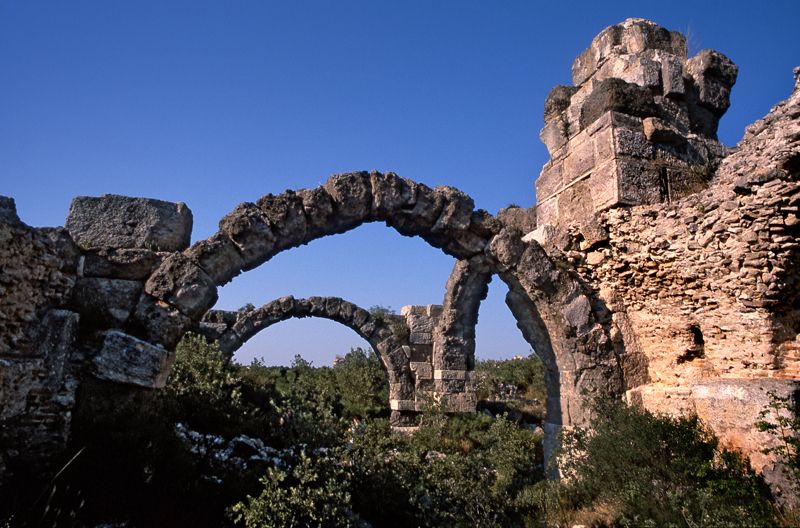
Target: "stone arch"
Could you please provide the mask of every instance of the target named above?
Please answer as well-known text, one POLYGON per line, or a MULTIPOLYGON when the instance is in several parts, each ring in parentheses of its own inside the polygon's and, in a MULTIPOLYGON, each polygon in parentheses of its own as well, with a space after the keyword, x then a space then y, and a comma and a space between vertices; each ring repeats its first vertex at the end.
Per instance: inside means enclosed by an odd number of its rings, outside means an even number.
MULTIPOLYGON (((367 310, 338 297, 311 297, 303 299, 286 296, 269 302, 256 309, 245 311, 230 311, 212 310, 205 314, 198 326, 199 333, 218 341, 221 351, 230 357, 247 341, 258 333, 275 324, 293 318, 317 317, 335 321, 351 329, 370 344, 380 358, 386 372, 390 388, 390 406, 395 407, 392 402, 402 400, 413 400, 415 384, 409 363, 408 335, 403 317, 390 315, 384 316, 373 315, 367 310)), ((401 423, 405 417, 401 409, 393 408, 392 422, 401 423)))
POLYGON ((207 239, 198 242, 185 251, 169 255, 148 278, 132 326, 136 335, 169 348, 211 308, 217 299, 217 286, 225 284, 242 272, 259 266, 280 252, 328 235, 346 232, 368 222, 382 221, 403 235, 420 237, 431 245, 458 259, 468 259, 484 252, 491 237, 499 232, 502 224, 486 211, 474 209, 474 202, 469 196, 452 187, 431 188, 393 174, 359 172, 331 176, 323 186, 295 191, 288 190, 278 195, 267 194, 254 203, 248 202, 240 204, 220 221, 220 230, 207 239))
POLYGON ((545 427, 551 448, 558 429, 564 426, 585 425, 590 417, 585 405, 587 397, 603 395, 621 397, 624 391, 621 366, 602 315, 609 313, 573 272, 555 262, 536 241, 523 241, 519 230, 506 228, 493 238, 485 254, 457 262, 449 278, 441 318, 437 326, 434 343, 434 370, 437 380, 436 391, 445 395, 460 387, 447 379, 462 379, 459 370, 467 371, 463 377, 468 379, 474 367, 475 331, 480 303, 485 299, 492 276, 497 274, 509 288, 506 302, 525 339, 542 359, 546 369, 547 401, 547 420, 545 427))
POLYGON ((469 196, 454 188, 445 186, 434 188, 392 174, 357 172, 331 176, 325 184, 317 188, 294 191, 288 190, 278 195, 267 194, 254 203, 242 203, 220 221, 220 230, 208 239, 197 243, 186 252, 186 256, 196 261, 217 286, 224 284, 240 273, 257 267, 282 251, 308 243, 318 238, 348 231, 368 222, 382 221, 405 236, 419 236, 431 245, 458 259, 467 259, 482 252, 486 247, 489 237, 499 231, 499 223, 488 212, 474 209, 474 202, 469 196))
POLYGON ((542 357, 548 371, 548 421, 553 428, 587 424, 591 417, 585 401, 597 396, 622 397, 624 390, 623 373, 619 358, 609 335, 609 321, 602 319, 609 312, 574 272, 550 258, 537 242, 525 242, 509 233, 503 233, 492 241, 493 251, 497 257, 499 275, 509 288, 507 303, 526 339, 542 357))
MULTIPOLYGON (((558 401, 557 426, 583 423, 587 417, 581 403, 583 391, 621 394, 621 371, 606 328, 600 322, 603 310, 575 274, 566 272, 567 267, 552 260, 536 241, 523 241, 521 231, 513 224, 477 209, 469 196, 451 187, 432 188, 392 174, 358 172, 333 176, 321 187, 265 196, 254 203, 243 203, 220 221, 220 230, 208 239, 199 242, 183 252, 170 254, 148 278, 137 312, 141 327, 134 326, 134 334, 170 348, 184 332, 195 326, 217 299, 216 289, 243 271, 255 268, 280 252, 328 235, 345 232, 367 222, 382 221, 405 236, 417 236, 459 260, 451 274, 441 315, 428 333, 433 352, 427 368, 418 358, 411 360, 412 367, 430 372, 432 379, 424 384, 426 392, 445 397, 452 411, 475 410, 475 400, 471 380, 474 367, 474 330, 479 306, 493 274, 498 274, 515 294, 510 299, 527 299, 531 302, 513 301, 512 312, 532 345, 544 339, 552 345, 552 372, 558 372, 558 401), (535 332, 548 337, 533 337, 535 332)), ((397 390, 397 410, 419 411, 412 382, 397 390)), ((301 302, 282 314, 288 317, 306 310, 301 302)), ((384 351, 385 355, 397 355, 397 364, 401 364, 402 346, 384 351)), ((416 351, 422 343, 413 342, 416 351)))

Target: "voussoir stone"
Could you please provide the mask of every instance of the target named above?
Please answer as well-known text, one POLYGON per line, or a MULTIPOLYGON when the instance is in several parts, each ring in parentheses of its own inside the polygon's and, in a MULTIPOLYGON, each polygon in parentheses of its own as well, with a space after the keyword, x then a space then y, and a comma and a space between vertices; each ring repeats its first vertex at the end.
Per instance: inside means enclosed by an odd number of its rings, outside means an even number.
POLYGON ((173 305, 186 315, 193 318, 198 318, 217 301, 217 292, 215 283, 198 264, 181 254, 173 254, 167 258, 150 277, 145 284, 145 292, 154 297, 173 305))
POLYGON ((87 248, 103 247, 126 248, 140 248, 164 251, 181 251, 189 246, 192 228, 193 218, 190 209, 182 202, 175 203, 147 198, 135 198, 109 194, 98 197, 81 196, 73 199, 66 222, 66 228, 78 245, 87 248))

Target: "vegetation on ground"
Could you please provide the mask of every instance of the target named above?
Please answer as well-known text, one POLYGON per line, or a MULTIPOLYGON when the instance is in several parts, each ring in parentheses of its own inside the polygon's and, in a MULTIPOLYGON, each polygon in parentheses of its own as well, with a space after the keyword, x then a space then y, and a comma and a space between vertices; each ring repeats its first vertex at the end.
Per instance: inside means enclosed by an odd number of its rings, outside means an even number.
MULTIPOLYGON (((600 527, 672 527, 775 526, 788 518, 777 516, 764 483, 737 454, 724 450, 696 418, 667 418, 612 402, 598 402, 593 430, 574 429, 565 434, 558 469, 565 477, 559 481, 545 480, 541 428, 507 414, 485 412, 450 417, 434 404, 421 415, 419 429, 413 434, 391 432, 388 419, 386 378, 379 359, 372 350, 354 349, 330 367, 316 367, 298 357, 290 367, 269 367, 258 361, 244 367, 225 360, 215 345, 191 335, 182 340, 166 390, 122 395, 113 385, 99 382, 82 402, 63 470, 36 499, 0 518, 8 526, 90 526, 117 521, 125 526, 364 527, 406 526, 557 527, 579 524, 600 527), (221 464, 218 450, 239 438, 237 446, 256 446, 243 453, 225 452, 246 461, 260 449, 270 455, 259 463, 233 467, 221 464)), ((544 365, 533 355, 505 361, 481 361, 476 365, 479 395, 493 401, 544 402, 544 365)), ((790 456, 798 451, 783 432, 798 424, 775 422, 773 414, 765 414, 761 427, 787 439, 790 456)))

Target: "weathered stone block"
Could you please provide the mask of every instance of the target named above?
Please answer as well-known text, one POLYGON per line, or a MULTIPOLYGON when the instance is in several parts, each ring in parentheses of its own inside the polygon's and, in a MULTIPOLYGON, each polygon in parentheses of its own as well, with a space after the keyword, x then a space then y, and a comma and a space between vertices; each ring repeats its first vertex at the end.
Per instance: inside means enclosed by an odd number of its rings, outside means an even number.
POLYGON ((158 343, 169 349, 173 348, 192 324, 191 319, 169 304, 143 293, 128 323, 128 328, 130 332, 152 343, 158 343))
POLYGON ((702 105, 709 109, 718 119, 727 110, 730 104, 730 90, 735 82, 738 75, 738 67, 724 55, 713 50, 706 49, 701 51, 686 62, 686 71, 693 79, 699 90, 699 99, 702 105))
MULTIPOLYGON (((595 150, 595 164, 599 165, 611 159, 615 156, 614 139, 613 130, 609 125, 596 131, 593 135, 595 150)), ((605 115, 611 115, 609 113, 605 115)))
MULTIPOLYGON (((220 233, 225 235, 233 241, 241 256, 242 270, 253 269, 268 259, 274 252, 276 241, 276 236, 260 208, 252 203, 246 202, 240 204, 220 221, 219 225, 220 233)), ((219 266, 220 272, 227 271, 227 266, 219 266)), ((224 240, 218 239, 217 244, 224 244, 224 240)), ((236 258, 231 255, 230 260, 236 258)), ((224 276, 228 274, 219 273, 224 276)), ((212 265, 212 270, 216 267, 212 265)))
POLYGON ((470 378, 470 372, 465 370, 454 370, 436 369, 433 373, 433 378, 437 380, 466 380, 470 378))
POLYGON ((432 360, 433 352, 433 344, 415 344, 409 348, 409 360, 416 362, 426 362, 430 363, 432 360))
POLYGON ((290 190, 277 195, 268 194, 259 199, 256 204, 261 210, 265 219, 267 220, 276 239, 275 243, 277 249, 293 247, 303 242, 306 236, 307 222, 303 198, 290 190))
POLYGON ((196 243, 187 251, 187 256, 197 262, 200 266, 212 279, 218 285, 223 285, 239 274, 245 266, 245 262, 241 253, 234 242, 226 235, 217 233, 208 239, 196 243))
POLYGON ((643 129, 645 137, 651 142, 679 146, 685 144, 687 140, 686 136, 682 134, 674 127, 670 124, 659 118, 652 117, 643 119, 643 129))
POLYGON ((612 159, 593 169, 590 179, 590 189, 592 210, 596 212, 615 205, 619 202, 619 181, 617 169, 617 161, 612 159))
POLYGON ((434 329, 434 322, 432 318, 427 315, 426 307, 422 306, 420 311, 426 315, 412 315, 406 316, 406 322, 411 333, 417 332, 431 334, 434 329))
POLYGON ((618 127, 613 130, 615 151, 616 155, 621 156, 628 156, 648 159, 653 157, 654 150, 652 143, 649 142, 640 128, 636 129, 618 127))
POLYGON ((552 196, 564 186, 562 175, 563 166, 562 162, 550 162, 544 166, 540 174, 535 183, 537 200, 541 202, 552 196))
POLYGON ((649 204, 662 202, 662 190, 661 177, 657 169, 642 161, 632 158, 621 158, 617 160, 619 179, 619 201, 628 204, 649 204))
POLYGON ((567 323, 574 331, 576 335, 580 336, 585 334, 591 329, 594 324, 591 314, 591 306, 588 298, 584 295, 579 295, 562 309, 562 314, 567 323))
POLYGON ((192 213, 184 203, 176 203, 144 198, 133 198, 111 194, 98 197, 77 197, 73 199, 66 222, 66 228, 79 246, 90 248, 103 247, 126 248, 140 248, 164 251, 181 251, 189 246, 192 227, 192 213))
POLYGON ((144 249, 101 248, 88 250, 84 253, 83 268, 83 275, 87 277, 98 277, 118 279, 141 280, 146 279, 160 262, 162 258, 158 253, 144 249))
POLYGON ((458 393, 443 394, 441 398, 444 408, 449 412, 474 412, 477 404, 477 399, 474 392, 464 392, 458 393))
POLYGON ((584 132, 580 137, 576 137, 570 142, 568 155, 564 161, 563 168, 563 181, 564 185, 568 185, 589 171, 595 165, 594 150, 594 140, 584 132))
POLYGON ((372 196, 372 190, 370 174, 366 172, 360 172, 346 174, 334 175, 325 183, 324 188, 332 198, 337 220, 343 228, 356 225, 366 219, 371 214, 372 196))
POLYGON ((413 345, 422 345, 431 344, 433 339, 432 333, 428 332, 411 332, 409 335, 409 343, 413 345))
POLYGON ((162 388, 165 384, 174 355, 162 347, 156 346, 116 330, 104 332, 102 348, 93 359, 94 375, 101 379, 114 382, 152 388, 162 388))
POLYGON ((390 409, 394 411, 417 411, 415 400, 404 400, 390 399, 390 409))
POLYGON ((570 127, 565 116, 561 116, 555 118, 551 121, 545 123, 539 134, 540 139, 547 149, 549 154, 553 156, 555 152, 566 144, 569 138, 569 131, 570 127))
POLYGON ((549 225, 557 225, 559 216, 557 197, 551 197, 540 202, 537 200, 536 212, 537 224, 538 226, 549 225))
POLYGON ((668 55, 661 58, 661 74, 662 78, 663 94, 668 97, 678 98, 683 97, 685 90, 683 75, 683 61, 677 57, 668 55))
POLYGON ((73 305, 76 311, 82 315, 84 325, 91 325, 97 327, 121 327, 128 319, 137 302, 143 286, 141 282, 121 279, 93 278, 80 278, 76 283, 73 293, 73 305))
POLYGON ((638 117, 656 116, 658 112, 652 93, 648 88, 633 84, 617 78, 610 78, 598 82, 594 90, 586 99, 581 109, 580 124, 581 129, 585 128, 608 111, 615 111, 638 117))
POLYGON ((212 306, 217 299, 216 284, 197 264, 181 254, 174 254, 167 258, 145 284, 145 292, 156 298, 169 303, 176 307, 183 313, 190 317, 199 317, 212 306))

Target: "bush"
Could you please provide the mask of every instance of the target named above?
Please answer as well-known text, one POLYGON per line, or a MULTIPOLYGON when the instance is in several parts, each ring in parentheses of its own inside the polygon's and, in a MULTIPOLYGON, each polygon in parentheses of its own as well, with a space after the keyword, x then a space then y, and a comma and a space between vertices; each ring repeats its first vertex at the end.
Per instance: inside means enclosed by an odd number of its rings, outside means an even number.
POLYGON ((333 368, 336 384, 340 398, 342 416, 347 419, 356 417, 361 418, 384 416, 388 415, 388 385, 386 373, 377 354, 371 349, 354 348, 342 358, 337 358, 333 368))
POLYGON ((539 357, 532 353, 528 357, 505 360, 479 360, 475 366, 477 382, 476 390, 478 399, 485 400, 507 399, 511 398, 535 400, 543 403, 546 399, 546 387, 544 375, 544 365, 539 357))
POLYGON ((761 478, 754 473, 738 454, 719 448, 717 439, 705 429, 696 417, 678 418, 657 415, 616 402, 604 402, 597 405, 592 430, 576 429, 564 435, 562 452, 558 456, 565 479, 560 485, 544 485, 538 497, 539 507, 547 513, 549 525, 555 526, 564 521, 607 526, 701 527, 758 527, 774 525, 773 511, 769 501, 769 493, 761 478))
POLYGON ((242 524, 248 528, 287 528, 291 527, 306 528, 351 527, 356 525, 356 519, 350 506, 351 498, 349 491, 351 474, 347 467, 333 456, 326 454, 309 457, 302 451, 297 460, 290 469, 271 468, 262 479, 263 489, 259 495, 238 503, 231 508, 231 518, 238 524, 242 524))

